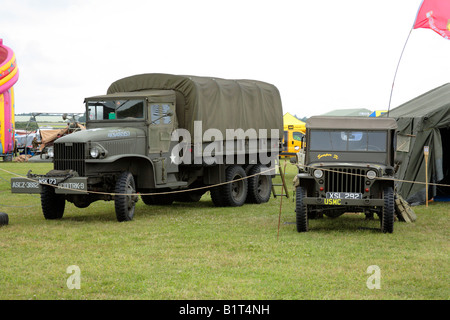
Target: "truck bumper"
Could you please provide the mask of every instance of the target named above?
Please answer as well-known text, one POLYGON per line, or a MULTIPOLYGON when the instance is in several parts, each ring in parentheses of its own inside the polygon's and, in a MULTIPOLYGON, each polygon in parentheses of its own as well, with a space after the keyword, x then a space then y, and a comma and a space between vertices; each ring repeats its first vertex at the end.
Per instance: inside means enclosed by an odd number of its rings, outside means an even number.
POLYGON ((309 205, 333 206, 348 206, 367 207, 384 206, 384 199, 331 199, 325 198, 305 197, 303 199, 303 203, 309 205))
POLYGON ((27 178, 15 177, 11 179, 11 193, 24 193, 28 194, 41 193, 42 185, 51 185, 55 187, 55 194, 87 194, 87 177, 73 177, 69 178, 55 177, 37 177, 27 178))

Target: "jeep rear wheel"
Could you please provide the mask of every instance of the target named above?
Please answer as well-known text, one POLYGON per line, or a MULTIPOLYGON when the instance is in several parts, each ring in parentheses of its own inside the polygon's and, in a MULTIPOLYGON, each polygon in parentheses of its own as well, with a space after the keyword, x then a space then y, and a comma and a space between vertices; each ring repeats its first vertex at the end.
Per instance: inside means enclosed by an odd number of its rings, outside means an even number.
POLYGON ((64 195, 55 193, 55 188, 51 186, 47 185, 42 185, 41 198, 41 205, 43 213, 45 219, 60 219, 63 217, 65 206, 65 200, 64 195))
POLYGON ((393 233, 394 221, 394 214, 395 210, 394 201, 394 195, 393 188, 391 187, 386 187, 383 192, 384 196, 384 204, 383 211, 381 217, 381 231, 384 233, 393 233))
POLYGON ((307 207, 304 203, 303 199, 306 195, 306 191, 304 187, 298 186, 295 193, 296 199, 296 206, 295 210, 296 214, 296 221, 297 231, 300 232, 307 232, 308 230, 308 220, 307 207))
POLYGON ((130 221, 134 218, 135 205, 138 200, 138 196, 134 194, 136 193, 134 178, 131 173, 127 172, 123 172, 119 177, 116 183, 115 196, 115 207, 116 217, 119 222, 126 221, 130 221))

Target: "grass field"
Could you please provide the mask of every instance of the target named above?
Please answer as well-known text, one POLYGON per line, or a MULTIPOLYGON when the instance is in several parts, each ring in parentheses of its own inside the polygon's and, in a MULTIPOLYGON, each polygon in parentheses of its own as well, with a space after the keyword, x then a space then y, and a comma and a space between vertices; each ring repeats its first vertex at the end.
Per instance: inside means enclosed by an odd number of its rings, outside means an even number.
MULTIPOLYGON (((146 206, 140 199, 133 221, 122 223, 116 221, 113 202, 96 202, 86 209, 80 209, 67 202, 63 220, 44 220, 40 207, 39 195, 10 194, 10 175, 0 169, 0 211, 9 214, 9 224, 0 228, 0 300, 20 299, 135 299, 246 300, 250 299, 287 300, 320 299, 401 299, 450 299, 449 222, 450 203, 430 203, 429 207, 413 207, 419 219, 414 223, 395 222, 393 235, 379 232, 379 220, 365 220, 364 215, 347 214, 336 219, 327 218, 310 221, 310 232, 299 234, 295 229, 292 179, 296 168, 289 164, 287 168, 287 180, 290 191, 290 199, 282 198, 280 217, 280 198, 272 198, 268 203, 260 205, 247 205, 237 208, 215 208, 207 192, 199 202, 191 204, 175 203, 171 206, 146 206), (72 265, 79 266, 81 289, 68 289, 67 280, 73 273, 67 273, 67 268, 72 265), (372 274, 367 272, 368 266, 378 265, 381 274, 380 289, 369 289, 367 285, 372 274)), ((0 162, 0 168, 23 175, 30 169, 35 173, 45 173, 51 169, 51 164, 9 163, 0 162)))

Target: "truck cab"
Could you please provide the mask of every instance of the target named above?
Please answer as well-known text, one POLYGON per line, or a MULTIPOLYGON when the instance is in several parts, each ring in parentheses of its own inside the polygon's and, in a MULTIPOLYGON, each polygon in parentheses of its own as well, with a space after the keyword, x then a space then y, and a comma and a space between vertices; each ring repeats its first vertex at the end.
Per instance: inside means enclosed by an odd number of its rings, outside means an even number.
POLYGON ((298 157, 298 173, 294 179, 294 184, 296 188, 296 223, 298 232, 308 231, 309 225, 308 220, 320 217, 324 214, 330 217, 337 217, 347 212, 364 212, 369 218, 375 213, 380 217, 381 231, 392 233, 394 220, 394 188, 396 132, 397 125, 395 120, 390 118, 335 117, 315 116, 306 121, 306 143, 298 157))

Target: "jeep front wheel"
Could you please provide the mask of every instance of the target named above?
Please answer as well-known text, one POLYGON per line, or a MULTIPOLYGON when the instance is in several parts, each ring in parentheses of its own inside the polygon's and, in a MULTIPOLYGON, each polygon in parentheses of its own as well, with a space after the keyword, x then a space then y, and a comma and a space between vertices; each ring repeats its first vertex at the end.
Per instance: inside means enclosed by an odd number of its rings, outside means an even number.
POLYGON ((394 195, 393 188, 391 187, 386 187, 383 192, 384 196, 384 204, 383 211, 381 217, 381 231, 384 233, 393 233, 394 221, 394 214, 395 210, 394 201, 394 195))
POLYGON ((296 221, 297 231, 300 232, 307 232, 308 230, 308 220, 307 207, 304 203, 303 199, 306 195, 306 190, 304 187, 298 186, 295 193, 296 199, 296 206, 295 210, 296 214, 296 221))
POLYGON ((136 195, 136 191, 134 179, 131 173, 127 172, 123 172, 118 178, 116 184, 115 193, 116 193, 114 201, 115 201, 115 207, 116 217, 119 222, 126 221, 130 221, 134 218, 135 205, 138 200, 138 196, 136 195))

